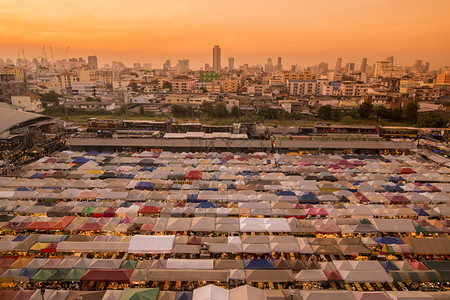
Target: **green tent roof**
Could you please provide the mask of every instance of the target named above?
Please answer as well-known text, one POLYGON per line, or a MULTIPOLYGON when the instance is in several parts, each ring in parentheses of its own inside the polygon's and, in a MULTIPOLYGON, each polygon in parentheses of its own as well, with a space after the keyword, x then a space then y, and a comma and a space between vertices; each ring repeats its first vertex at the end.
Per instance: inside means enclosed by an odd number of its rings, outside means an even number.
POLYGON ((93 214, 96 208, 94 207, 85 207, 81 212, 81 213, 86 214, 93 214))
POLYGON ((137 264, 137 261, 129 260, 123 260, 119 268, 122 269, 135 269, 137 264))
POLYGON ((49 277, 57 270, 54 269, 40 269, 31 279, 31 281, 48 281, 49 277))
POLYGON ((137 288, 126 288, 122 293, 120 300, 156 300, 158 296, 159 290, 159 288, 145 288, 141 289, 137 288))
POLYGON ((81 278, 84 274, 86 271, 86 269, 70 269, 70 270, 67 275, 64 279, 64 281, 72 281, 79 282, 81 278))
POLYGON ((57 269, 48 279, 48 281, 63 281, 65 277, 66 277, 70 270, 71 269, 57 269))

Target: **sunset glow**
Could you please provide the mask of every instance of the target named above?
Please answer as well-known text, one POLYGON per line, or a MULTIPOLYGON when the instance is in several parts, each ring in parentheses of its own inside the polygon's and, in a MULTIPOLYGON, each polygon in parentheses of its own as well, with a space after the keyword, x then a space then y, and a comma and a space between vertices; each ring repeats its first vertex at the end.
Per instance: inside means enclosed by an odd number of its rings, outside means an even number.
POLYGON ((211 62, 212 45, 220 44, 222 49, 222 60, 232 56, 236 58, 236 64, 249 63, 264 63, 267 57, 283 56, 286 66, 292 64, 307 65, 326 61, 333 64, 338 57, 357 62, 363 57, 368 57, 370 62, 391 55, 398 57, 398 64, 411 64, 418 58, 431 62, 432 67, 449 64, 450 42, 450 1, 383 0, 369 1, 333 0, 307 1, 273 1, 259 0, 237 1, 203 1, 199 0, 147 1, 142 0, 112 1, 101 0, 95 1, 34 1, 17 0, 0 2, 0 57, 17 58, 23 47, 27 57, 39 56, 43 46, 52 46, 55 59, 64 59, 69 45, 68 57, 80 57, 90 55, 97 55, 101 64, 109 63, 113 60, 121 60, 127 63, 139 62, 151 62, 157 68, 166 59, 190 58, 193 68, 211 62))

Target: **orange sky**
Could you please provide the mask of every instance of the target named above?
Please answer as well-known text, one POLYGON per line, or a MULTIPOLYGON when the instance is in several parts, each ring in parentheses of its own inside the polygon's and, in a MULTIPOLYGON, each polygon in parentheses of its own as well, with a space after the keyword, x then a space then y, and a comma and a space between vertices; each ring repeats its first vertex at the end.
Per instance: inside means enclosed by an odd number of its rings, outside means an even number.
POLYGON ((344 63, 348 61, 355 62, 358 69, 362 57, 368 57, 370 63, 394 54, 398 65, 412 65, 416 57, 431 62, 431 68, 438 68, 450 64, 450 0, 280 0, 125 0, 70 0, 15 0, 0 2, 0 58, 16 58, 23 47, 27 58, 41 56, 42 45, 46 45, 48 57, 51 57, 47 47, 52 46, 55 59, 65 58, 67 46, 71 46, 68 57, 85 57, 97 54, 101 65, 109 63, 114 59, 126 62, 152 62, 154 67, 160 67, 165 59, 171 59, 173 65, 178 59, 191 58, 191 67, 196 68, 212 62, 212 47, 218 43, 222 49, 222 65, 227 65, 227 57, 234 56, 237 63, 264 64, 267 58, 282 56, 285 69, 295 63, 303 67, 325 61, 333 68, 337 57, 343 57, 344 63))

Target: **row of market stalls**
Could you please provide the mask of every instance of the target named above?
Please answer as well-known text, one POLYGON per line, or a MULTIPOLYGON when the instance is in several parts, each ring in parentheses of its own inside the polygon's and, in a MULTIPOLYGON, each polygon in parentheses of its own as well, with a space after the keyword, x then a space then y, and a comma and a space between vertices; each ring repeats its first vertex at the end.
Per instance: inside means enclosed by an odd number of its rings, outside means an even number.
POLYGON ((88 235, 61 235, 32 234, 28 235, 7 235, 0 239, 0 251, 4 253, 28 253, 35 255, 46 253, 54 253, 60 256, 72 253, 111 253, 160 254, 166 253, 175 254, 200 254, 201 245, 206 244, 210 253, 237 255, 238 254, 262 254, 285 253, 292 256, 296 254, 319 255, 343 255, 354 256, 363 255, 367 256, 380 254, 407 255, 438 255, 447 256, 450 248, 450 242, 447 237, 419 238, 380 237, 350 238, 314 238, 298 237, 287 235, 263 235, 219 236, 213 237, 209 236, 181 235, 138 235, 128 236, 88 235))
POLYGON ((362 215, 350 219, 351 213, 338 217, 332 217, 325 211, 321 214, 320 209, 310 208, 305 212, 299 208, 295 212, 289 211, 290 217, 257 217, 262 213, 258 213, 255 217, 217 217, 211 212, 203 212, 196 217, 185 217, 180 213, 173 217, 133 217, 129 216, 123 217, 107 217, 93 216, 89 217, 73 216, 56 217, 36 216, 3 216, 7 221, 0 223, 0 230, 7 234, 12 231, 24 233, 37 231, 44 232, 65 232, 73 234, 90 232, 127 235, 139 233, 146 233, 151 234, 163 232, 197 232, 204 236, 206 233, 238 235, 244 233, 290 233, 297 236, 302 235, 330 234, 345 235, 349 234, 362 235, 375 235, 391 233, 409 233, 436 234, 449 233, 450 231, 448 219, 377 218, 367 215, 362 215), (319 215, 327 218, 304 219, 311 210, 315 210, 313 216, 319 215))
MULTIPOLYGON (((209 183, 201 190, 190 187, 194 184, 204 184, 198 180, 190 185, 186 184, 180 185, 181 189, 166 191, 150 191, 156 186, 154 182, 143 181, 138 184, 148 185, 147 190, 137 188, 132 191, 116 190, 105 188, 80 189, 70 188, 64 189, 53 187, 34 189, 30 187, 24 188, 23 185, 17 188, 5 187, 0 189, 0 199, 24 200, 33 199, 50 202, 73 200, 85 201, 125 200, 130 202, 145 201, 183 200, 193 202, 209 201, 214 202, 256 202, 265 201, 278 202, 309 203, 313 204, 335 202, 380 203, 390 204, 407 203, 449 203, 450 197, 447 192, 441 192, 436 186, 432 186, 439 191, 431 193, 418 191, 412 192, 397 191, 398 184, 389 191, 362 191, 335 188, 330 182, 328 187, 321 189, 311 185, 300 186, 298 190, 292 191, 290 185, 288 188, 281 186, 267 185, 259 192, 254 189, 236 190, 236 185, 231 182, 227 184, 223 183, 224 190, 211 187, 209 183), (271 191, 272 188, 279 191, 271 191)), ((429 184, 422 187, 430 188, 429 184)))
POLYGON ((66 257, 42 258, 23 257, 17 258, 4 258, 0 260, 0 281, 25 282, 71 282, 90 281, 107 282, 138 283, 165 281, 195 281, 220 282, 225 283, 230 281, 255 282, 327 282, 368 283, 403 282, 438 282, 450 280, 450 263, 446 261, 425 260, 421 262, 393 261, 380 261, 334 260, 330 262, 324 262, 284 259, 198 259, 172 259, 144 260, 80 258, 75 256, 64 256, 66 257))
POLYGON ((209 299, 222 300, 232 300, 236 299, 249 300, 283 300, 287 299, 298 300, 332 300, 336 299, 349 300, 368 300, 372 299, 383 300, 441 300, 448 299, 450 293, 446 292, 422 292, 418 291, 410 292, 401 291, 379 292, 342 291, 334 290, 329 291, 321 290, 298 290, 294 289, 274 290, 263 290, 246 285, 228 290, 214 285, 206 285, 189 292, 161 291, 157 288, 129 288, 122 290, 92 291, 78 291, 47 289, 42 290, 18 291, 0 291, 0 297, 6 299, 19 300, 74 300, 78 299, 101 300, 201 300, 209 299))
POLYGON ((311 218, 342 218, 351 217, 359 219, 364 218, 415 218, 424 217, 438 218, 450 216, 450 207, 434 204, 400 204, 393 205, 387 204, 370 204, 345 202, 322 204, 277 202, 265 202, 213 203, 205 201, 195 203, 178 200, 173 202, 165 201, 151 201, 134 203, 121 201, 107 202, 60 202, 56 204, 30 200, 28 201, 0 200, 0 211, 3 216, 0 220, 4 222, 12 220, 16 216, 14 223, 22 222, 24 218, 18 216, 45 216, 52 217, 75 216, 88 216, 96 218, 108 217, 128 218, 157 217, 197 217, 201 216, 216 217, 246 217, 250 216, 273 217, 294 217, 298 219, 311 218))

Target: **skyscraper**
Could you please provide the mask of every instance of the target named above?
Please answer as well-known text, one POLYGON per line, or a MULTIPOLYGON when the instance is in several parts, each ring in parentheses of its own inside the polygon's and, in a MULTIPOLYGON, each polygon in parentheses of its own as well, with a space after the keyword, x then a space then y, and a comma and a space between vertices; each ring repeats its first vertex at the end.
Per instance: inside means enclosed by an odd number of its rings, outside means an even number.
POLYGON ((335 69, 335 71, 340 72, 342 69, 342 58, 337 58, 335 69))
POLYGON ((172 69, 171 68, 171 62, 170 60, 166 60, 166 61, 163 65, 163 69, 166 70, 172 69))
POLYGON ((267 62, 265 66, 265 71, 268 72, 272 72, 273 70, 273 63, 271 58, 269 58, 268 57, 267 62))
POLYGON ((367 67, 367 58, 363 58, 362 61, 360 69, 361 73, 366 73, 367 67))
POLYGON ((387 58, 387 62, 388 60, 390 62, 390 66, 394 66, 394 56, 391 56, 387 58))
POLYGON ((183 60, 178 60, 177 69, 178 69, 180 73, 185 73, 189 71, 189 59, 181 59, 183 60))
POLYGON ((91 68, 95 70, 98 69, 98 61, 96 56, 88 56, 88 64, 91 68))
POLYGON ((282 57, 278 57, 278 61, 276 69, 279 71, 283 70, 282 59, 282 57))
POLYGON ((217 72, 219 72, 221 69, 221 50, 219 46, 217 45, 215 45, 213 49, 213 70, 217 72))
POLYGON ((229 59, 228 57, 228 69, 231 70, 229 71, 234 70, 234 58, 230 57, 229 59))

